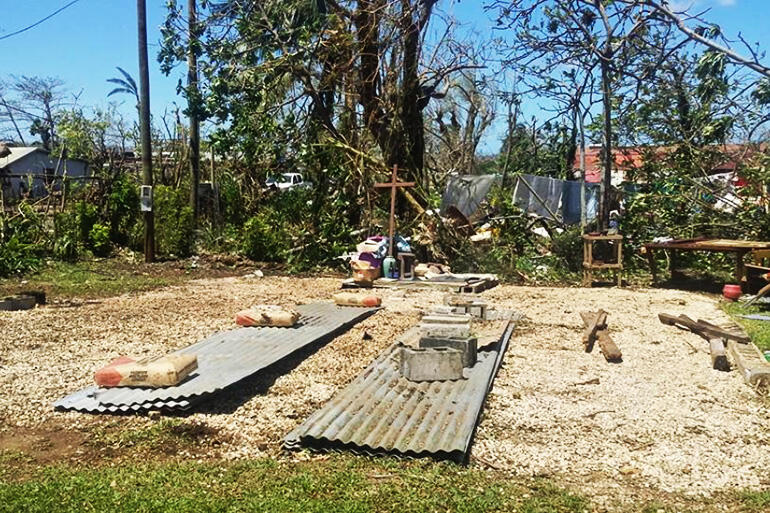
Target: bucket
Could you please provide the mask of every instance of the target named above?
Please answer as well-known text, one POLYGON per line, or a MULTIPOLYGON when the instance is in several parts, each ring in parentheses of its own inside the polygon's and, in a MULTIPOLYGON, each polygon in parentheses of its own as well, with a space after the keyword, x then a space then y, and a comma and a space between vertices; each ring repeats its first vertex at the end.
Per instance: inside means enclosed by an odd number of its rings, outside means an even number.
POLYGON ((725 284, 723 288, 723 295, 727 300, 735 301, 741 297, 742 293, 741 287, 739 285, 729 284, 725 284))

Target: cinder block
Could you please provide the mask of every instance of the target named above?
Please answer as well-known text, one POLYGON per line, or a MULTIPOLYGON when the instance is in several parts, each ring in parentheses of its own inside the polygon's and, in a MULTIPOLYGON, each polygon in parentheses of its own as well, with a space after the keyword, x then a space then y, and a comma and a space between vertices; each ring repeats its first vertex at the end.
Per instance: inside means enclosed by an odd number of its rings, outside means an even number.
POLYGON ((460 351, 463 356, 463 364, 466 368, 474 366, 477 360, 477 337, 461 338, 437 337, 422 337, 419 343, 419 347, 424 348, 429 348, 446 347, 460 351))
POLYGON ((452 314, 450 315, 429 315, 422 317, 421 322, 423 324, 469 324, 472 320, 472 316, 465 314, 452 314))
POLYGON ((445 305, 452 307, 458 312, 467 314, 475 318, 486 319, 487 317, 487 303, 484 301, 477 298, 461 295, 447 295, 444 299, 445 305))
POLYGON ((428 381, 442 381, 463 379, 463 356, 461 351, 445 347, 435 348, 422 348, 402 347, 401 352, 401 374, 408 380, 417 382, 428 381))
POLYGON ((470 323, 466 324, 420 324, 420 332, 422 337, 435 338, 469 338, 471 335, 470 323))

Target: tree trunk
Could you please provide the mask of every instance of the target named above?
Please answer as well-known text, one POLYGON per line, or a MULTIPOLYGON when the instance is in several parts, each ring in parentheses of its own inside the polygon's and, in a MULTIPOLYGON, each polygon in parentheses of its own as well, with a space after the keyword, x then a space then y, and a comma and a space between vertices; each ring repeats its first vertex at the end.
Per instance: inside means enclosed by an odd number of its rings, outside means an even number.
POLYGON ((200 139, 199 106, 198 71, 196 46, 197 30, 197 11, 196 0, 188 0, 188 91, 188 108, 190 129, 189 142, 189 156, 191 180, 190 206, 193 212, 193 223, 197 228, 199 213, 199 202, 198 197, 200 177, 200 139))
MULTIPOLYGON (((152 152, 150 118, 149 66, 148 61, 146 18, 146 0, 137 0, 138 49, 139 65, 140 97, 140 121, 143 185, 152 186, 153 182, 152 169, 152 152)), ((144 212, 145 230, 144 251, 146 263, 154 262, 155 256, 154 211, 144 212)))
POLYGON ((604 157, 603 170, 601 183, 599 209, 599 227, 600 231, 607 231, 609 224, 609 202, 611 187, 611 176, 613 164, 612 147, 612 116, 611 91, 609 71, 609 62, 610 56, 606 53, 601 62, 601 74, 604 124, 603 129, 604 157))

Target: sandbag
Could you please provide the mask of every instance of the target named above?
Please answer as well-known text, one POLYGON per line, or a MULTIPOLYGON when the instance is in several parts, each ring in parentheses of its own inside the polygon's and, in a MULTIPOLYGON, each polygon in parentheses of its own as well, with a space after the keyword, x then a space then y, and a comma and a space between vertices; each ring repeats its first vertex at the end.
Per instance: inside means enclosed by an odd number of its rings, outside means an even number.
POLYGON ((293 326, 299 321, 300 315, 296 310, 283 308, 275 306, 258 306, 237 312, 235 320, 238 325, 249 327, 260 326, 283 327, 289 327, 293 326))
POLYGON ((334 294, 333 298, 336 305, 343 306, 379 307, 381 304, 381 298, 376 296, 351 293, 343 293, 334 294))
POLYGON ((96 371, 95 378, 97 385, 104 387, 121 387, 125 386, 140 387, 149 387, 156 388, 176 385, 184 379, 193 371, 197 369, 197 356, 189 354, 176 354, 152 358, 148 358, 137 360, 124 356, 114 360, 106 366, 96 371))

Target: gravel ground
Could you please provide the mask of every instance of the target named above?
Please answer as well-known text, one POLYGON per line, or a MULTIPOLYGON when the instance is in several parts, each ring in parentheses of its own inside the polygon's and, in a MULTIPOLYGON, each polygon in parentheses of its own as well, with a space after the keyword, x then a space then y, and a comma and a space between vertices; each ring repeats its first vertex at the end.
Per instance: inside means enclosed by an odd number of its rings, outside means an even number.
MULTIPOLYGON (((485 409, 472 450, 472 463, 519 475, 554 477, 606 502, 665 493, 706 496, 736 488, 767 488, 770 463, 770 413, 767 400, 745 385, 736 372, 726 373, 711 370, 707 346, 698 336, 658 323, 659 312, 681 313, 722 323, 728 321, 712 297, 680 291, 658 290, 543 288, 500 286, 481 294, 494 306, 516 309, 527 316, 517 329, 485 409), (580 310, 607 309, 611 335, 623 352, 623 364, 607 364, 597 349, 591 354, 582 352, 580 310)), ((255 303, 289 305, 328 299, 339 287, 338 279, 268 277, 260 279, 230 278, 192 281, 180 286, 66 307, 46 307, 24 312, 0 312, 0 423, 6 432, 55 424, 84 431, 103 422, 103 417, 51 411, 52 401, 90 384, 93 370, 120 354, 139 356, 156 354, 182 347, 220 330, 233 328, 233 312, 255 303)), ((387 308, 315 352, 295 358, 200 407, 186 418, 213 428, 223 436, 216 455, 227 458, 279 456, 281 438, 349 382, 400 334, 416 323, 422 309, 441 303, 444 292, 433 290, 379 290, 387 308)), ((131 429, 154 422, 146 417, 119 417, 131 429)))

